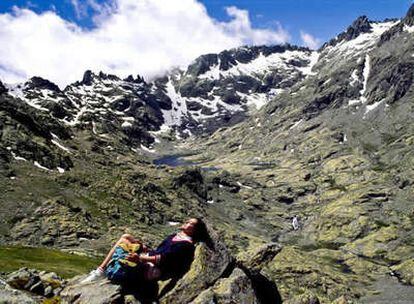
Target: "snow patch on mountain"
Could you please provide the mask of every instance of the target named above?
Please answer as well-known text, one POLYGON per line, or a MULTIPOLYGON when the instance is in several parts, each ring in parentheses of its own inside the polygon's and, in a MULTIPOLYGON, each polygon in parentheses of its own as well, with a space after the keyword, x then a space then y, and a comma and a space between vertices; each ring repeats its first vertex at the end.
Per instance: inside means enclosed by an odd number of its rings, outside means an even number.
POLYGON ((51 171, 51 170, 41 165, 39 162, 35 161, 34 160, 34 165, 39 168, 46 171, 51 171))
POLYGON ((370 60, 370 56, 367 54, 365 58, 365 60, 363 72, 364 81, 363 82, 363 87, 361 91, 360 92, 361 97, 360 98, 361 102, 366 102, 366 98, 364 95, 366 91, 368 80, 370 74, 371 66, 370 60))
POLYGON ((70 155, 71 153, 70 149, 59 143, 57 140, 53 139, 50 141, 59 148, 64 151, 69 153, 70 155))
POLYGON ((374 103, 370 105, 367 105, 365 111, 363 118, 365 119, 368 113, 372 111, 382 104, 384 101, 385 100, 381 100, 379 101, 374 103))
POLYGON ((318 61, 320 55, 318 52, 314 51, 315 52, 312 52, 309 58, 310 60, 309 65, 301 68, 299 68, 297 69, 303 73, 301 74, 308 75, 315 75, 315 74, 312 70, 314 66, 318 61))
POLYGON ((176 90, 172 82, 171 77, 166 85, 167 96, 171 99, 172 105, 172 110, 162 110, 164 121, 165 126, 173 126, 180 125, 183 117, 187 115, 188 111, 187 112, 186 102, 176 90))
POLYGON ((352 73, 351 75, 351 79, 350 84, 352 86, 354 86, 359 82, 358 71, 356 68, 352 73))
POLYGON ((297 70, 302 71, 305 75, 309 74, 312 67, 317 60, 318 55, 317 52, 312 52, 310 55, 302 51, 290 51, 288 50, 282 53, 274 53, 266 56, 262 53, 255 59, 247 63, 236 62, 238 63, 229 69, 224 71, 220 69, 220 62, 212 67, 207 71, 199 76, 202 80, 203 78, 212 79, 220 79, 221 77, 238 76, 243 75, 254 76, 259 73, 263 73, 270 69, 274 69, 276 68, 288 70, 292 70, 296 69, 287 63, 293 60, 310 60, 310 65, 303 68, 297 68, 297 70))
POLYGON ((6 86, 8 90, 8 94, 14 97, 23 101, 30 106, 38 110, 46 112, 49 112, 49 110, 41 106, 41 100, 28 98, 24 91, 24 85, 22 84, 10 85, 12 84, 6 84, 6 86))
POLYGON ((404 25, 403 31, 410 33, 414 33, 414 26, 412 26, 404 25))

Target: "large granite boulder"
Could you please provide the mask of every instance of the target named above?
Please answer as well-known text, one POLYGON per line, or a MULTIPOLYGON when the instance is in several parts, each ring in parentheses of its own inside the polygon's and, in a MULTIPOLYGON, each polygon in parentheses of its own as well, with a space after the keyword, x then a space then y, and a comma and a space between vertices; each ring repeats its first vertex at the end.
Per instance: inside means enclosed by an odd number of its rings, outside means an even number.
POLYGON ((9 286, 13 288, 27 291, 39 296, 44 297, 50 298, 59 294, 65 284, 65 281, 54 273, 52 272, 39 271, 34 269, 22 268, 18 270, 9 274, 6 278, 6 282, 9 286))
POLYGON ((198 296, 200 292, 210 287, 220 278, 229 273, 232 269, 234 260, 225 246, 219 239, 218 235, 211 231, 210 234, 212 241, 209 247, 203 243, 196 248, 194 260, 190 269, 175 285, 171 291, 166 292, 164 287, 161 291, 161 296, 160 303, 189 303, 198 296))
POLYGON ((39 302, 34 298, 30 296, 26 293, 22 291, 13 288, 5 282, 1 280, 0 281, 0 303, 5 304, 34 304, 39 302))
POLYGON ((191 303, 194 304, 210 304, 208 303, 227 304, 235 303, 244 304, 249 304, 258 303, 251 281, 247 275, 240 268, 235 268, 232 273, 228 278, 219 279, 213 286, 199 294, 191 303))
POLYGON ((85 277, 77 277, 70 281, 67 287, 62 291, 61 296, 60 294, 62 303, 92 304, 100 304, 119 303, 123 303, 123 297, 121 293, 121 286, 112 284, 109 280, 105 279, 86 284, 81 284, 80 281, 85 277))

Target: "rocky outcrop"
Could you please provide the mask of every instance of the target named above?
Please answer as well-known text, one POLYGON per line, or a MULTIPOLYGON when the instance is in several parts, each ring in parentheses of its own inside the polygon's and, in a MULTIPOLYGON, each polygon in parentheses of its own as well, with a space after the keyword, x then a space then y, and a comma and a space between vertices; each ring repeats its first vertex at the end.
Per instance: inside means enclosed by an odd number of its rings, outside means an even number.
POLYGON ((401 281, 405 284, 411 285, 414 286, 414 259, 410 259, 398 265, 393 266, 392 269, 394 273, 399 279, 401 281))
POLYGON ((33 109, 28 106, 23 104, 19 104, 9 97, 3 96, 0 103, 0 110, 8 114, 8 117, 14 120, 33 134, 33 135, 42 137, 46 139, 53 139, 51 133, 58 135, 61 139, 66 139, 70 137, 70 132, 58 122, 54 119, 48 116, 43 115, 43 113, 34 111, 33 109))
POLYGON ((0 96, 0 119, 7 123, 2 126, 3 131, 1 141, 3 145, 9 149, 11 154, 38 163, 44 167, 52 170, 58 167, 68 170, 73 166, 73 162, 67 151, 62 151, 62 143, 59 148, 55 143, 62 140, 68 140, 71 136, 71 132, 55 119, 46 115, 41 112, 36 112, 30 107, 24 104, 17 104, 7 95, 0 96))
POLYGON ((15 289, 24 290, 41 297, 50 298, 59 295, 65 285, 65 281, 54 273, 49 273, 44 271, 40 271, 33 269, 23 268, 19 270, 14 272, 13 272, 6 276, 5 282, 11 287, 15 289))
POLYGON ((1 303, 8 304, 34 304, 39 303, 39 300, 22 291, 13 288, 5 282, 0 279, 0 299, 1 303))
POLYGON ((6 88, 0 80, 0 95, 7 92, 7 89, 6 88))
POLYGON ((403 18, 403 22, 409 26, 413 26, 414 24, 414 5, 411 5, 411 6, 408 11, 404 19, 403 18))
MULTIPOLYGON (((186 288, 190 290, 191 297, 196 297, 191 300, 179 292, 175 295, 173 291, 166 296, 159 299, 160 303, 192 303, 197 304, 214 302, 219 304, 234 303, 258 303, 256 295, 251 282, 247 275, 240 268, 235 268, 228 278, 221 278, 216 281, 213 286, 206 289, 197 290, 197 286, 187 285, 186 288)), ((137 292, 128 294, 121 286, 112 284, 107 279, 87 284, 80 284, 76 281, 69 282, 69 286, 62 291, 60 298, 63 303, 94 304, 115 303, 150 303, 154 300, 144 298, 137 292)))
POLYGON ((414 5, 411 5, 406 15, 402 20, 389 30, 382 34, 379 44, 380 45, 384 44, 389 41, 394 37, 397 36, 403 32, 406 27, 410 27, 414 25, 414 5))
POLYGON ((201 199, 206 200, 207 196, 207 191, 206 186, 204 182, 204 178, 200 169, 190 169, 184 171, 181 175, 174 179, 173 183, 173 187, 176 189, 184 187, 191 191, 201 199))
POLYGON ((121 286, 112 284, 106 279, 87 284, 80 284, 80 281, 85 277, 78 277, 68 282, 68 286, 63 290, 60 296, 62 303, 92 304, 126 303, 122 301, 124 297, 121 293, 121 286))
POLYGON ((44 79, 40 77, 32 77, 25 85, 27 89, 44 89, 52 91, 59 93, 61 93, 61 91, 57 85, 50 81, 46 79, 44 79))
POLYGON ((210 288, 200 293, 191 303, 194 304, 210 304, 208 303, 227 304, 235 303, 244 304, 252 304, 257 303, 257 299, 251 282, 247 275, 239 268, 235 268, 232 273, 228 278, 220 279, 210 288))
POLYGON ((160 304, 175 303, 184 303, 205 304, 213 302, 219 304, 241 303, 250 304, 256 303, 263 304, 271 303, 276 304, 281 302, 276 286, 271 281, 261 274, 258 266, 259 260, 263 263, 268 260, 280 251, 280 245, 272 244, 262 247, 254 253, 252 261, 248 260, 237 262, 238 266, 225 247, 218 239, 217 235, 213 235, 213 240, 210 247, 204 244, 197 246, 195 257, 190 270, 178 281, 171 280, 159 283, 159 288, 147 282, 136 283, 132 286, 126 286, 122 287, 112 284, 106 280, 85 284, 79 283, 83 277, 78 277, 71 280, 61 294, 61 298, 64 303, 82 303, 101 304, 113 301, 119 301, 116 303, 131 303, 128 301, 137 301, 132 303, 151 303, 157 296, 160 304))
POLYGON ((360 35, 364 33, 370 32, 372 29, 372 27, 369 20, 366 16, 360 16, 353 22, 351 26, 348 27, 346 31, 338 35, 338 36, 327 43, 323 45, 322 49, 328 46, 332 46, 333 47, 342 42, 343 41, 349 41, 356 38, 360 35))
POLYGON ((227 276, 232 267, 233 259, 223 243, 219 241, 215 236, 214 241, 213 248, 209 248, 206 244, 202 244, 196 248, 195 257, 192 265, 189 271, 176 284, 171 291, 165 290, 160 290, 161 294, 167 293, 164 295, 163 294, 160 303, 188 303, 198 296, 201 290, 204 290, 212 286, 220 277, 227 276))

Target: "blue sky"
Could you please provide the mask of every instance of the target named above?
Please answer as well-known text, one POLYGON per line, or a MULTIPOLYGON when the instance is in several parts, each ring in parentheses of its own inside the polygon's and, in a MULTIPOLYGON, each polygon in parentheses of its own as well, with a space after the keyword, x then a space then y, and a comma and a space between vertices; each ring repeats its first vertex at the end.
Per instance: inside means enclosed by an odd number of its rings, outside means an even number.
POLYGON ((101 71, 123 77, 139 74, 148 79, 164 74, 173 67, 185 67, 193 60, 202 54, 218 52, 243 45, 253 45, 290 43, 307 46, 315 49, 347 28, 358 16, 366 15, 372 20, 404 17, 413 0, 217 0, 0 0, 0 45, 5 46, 0 49, 0 80, 9 83, 21 82, 32 76, 40 76, 55 82, 62 87, 81 78, 85 70, 101 71))
POLYGON ((366 15, 372 20, 381 20, 394 17, 399 18, 405 15, 412 2, 411 0, 300 0, 240 0, 236 1, 228 0, 205 0, 203 1, 212 15, 220 19, 226 18, 223 6, 235 5, 240 8, 249 9, 253 23, 257 26, 264 27, 271 26, 275 20, 279 21, 282 25, 292 36, 293 42, 300 43, 300 30, 305 31, 317 37, 323 41, 329 40, 345 29, 358 17, 362 15, 366 15))
MULTIPOLYGON (((373 20, 382 20, 386 18, 399 18, 404 16, 413 1, 409 0, 236 0, 201 0, 207 9, 210 16, 219 21, 227 21, 230 17, 226 14, 225 7, 234 6, 249 11, 253 26, 261 28, 273 28, 278 21, 291 35, 291 42, 295 44, 301 44, 300 31, 305 31, 324 42, 332 38, 345 29, 354 20, 359 16, 366 15, 373 20)), ((81 16, 77 15, 71 0, 0 0, 0 13, 9 12, 14 5, 29 8, 39 13, 43 11, 53 9, 63 18, 86 28, 93 27, 93 22, 91 18, 93 10, 89 8, 86 14, 81 16)), ((109 0, 94 0, 98 3, 104 3, 109 0)))

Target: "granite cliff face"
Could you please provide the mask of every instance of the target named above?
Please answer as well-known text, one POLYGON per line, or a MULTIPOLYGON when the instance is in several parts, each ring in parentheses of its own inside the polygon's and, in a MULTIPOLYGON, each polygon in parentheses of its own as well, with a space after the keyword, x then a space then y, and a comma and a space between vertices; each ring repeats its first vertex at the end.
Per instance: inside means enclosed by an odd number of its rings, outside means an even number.
POLYGON ((150 82, 131 77, 123 80, 115 76, 86 72, 83 80, 62 90, 49 81, 34 77, 21 87, 0 85, 0 184, 5 193, 0 197, 1 243, 66 248, 89 254, 104 251, 121 233, 132 232, 153 245, 174 229, 178 222, 189 216, 198 215, 207 218, 223 244, 219 261, 199 251, 200 259, 165 299, 196 303, 239 303, 241 293, 245 303, 269 303, 269 299, 286 303, 377 303, 379 299, 390 304, 412 298, 414 207, 412 200, 414 179, 412 146, 414 139, 413 108, 414 34, 412 8, 404 19, 374 22, 365 17, 358 18, 349 28, 315 52, 293 46, 247 47, 201 56, 186 69, 173 71, 168 75, 150 82), (180 166, 166 166, 164 161, 150 162, 155 158, 172 151, 186 155, 180 166), (218 271, 204 276, 208 281, 197 281, 196 273, 215 260, 218 271), (298 228, 291 227, 294 215, 298 220, 298 228), (398 300, 390 290, 398 290, 398 300))

